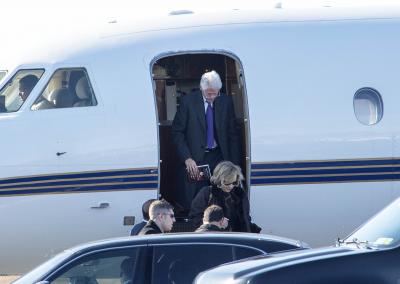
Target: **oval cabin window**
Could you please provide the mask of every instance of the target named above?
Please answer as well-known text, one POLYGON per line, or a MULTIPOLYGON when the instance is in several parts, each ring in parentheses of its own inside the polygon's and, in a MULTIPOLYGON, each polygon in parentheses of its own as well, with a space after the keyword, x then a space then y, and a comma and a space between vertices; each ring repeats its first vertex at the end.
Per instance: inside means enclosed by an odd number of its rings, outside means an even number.
POLYGON ((381 96, 378 91, 371 88, 361 88, 355 93, 353 103, 355 116, 359 122, 365 125, 373 125, 378 123, 382 119, 383 115, 383 102, 381 96))

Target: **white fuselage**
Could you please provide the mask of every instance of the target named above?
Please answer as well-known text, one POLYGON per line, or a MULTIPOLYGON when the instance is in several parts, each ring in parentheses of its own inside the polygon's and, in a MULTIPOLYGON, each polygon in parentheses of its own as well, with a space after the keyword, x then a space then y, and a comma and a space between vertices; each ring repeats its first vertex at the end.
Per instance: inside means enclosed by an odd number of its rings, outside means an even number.
MULTIPOLYGON (((353 16, 340 10, 335 13, 279 15, 282 11, 272 11, 270 15, 256 14, 221 15, 204 20, 195 15, 180 19, 134 27, 131 32, 119 30, 68 49, 53 50, 46 58, 46 50, 34 58, 18 62, 1 84, 7 81, 17 69, 44 68, 45 73, 19 112, 0 114, 1 151, 0 178, 11 186, 0 188, 0 273, 21 273, 61 250, 84 241, 128 234, 130 227, 123 225, 123 216, 134 216, 140 221, 142 201, 157 197, 159 154, 157 118, 151 69, 154 58, 177 53, 211 53, 232 54, 240 60, 243 70, 247 98, 251 171, 250 203, 253 221, 263 228, 263 232, 302 240, 313 246, 331 244, 335 238, 344 236, 400 194, 395 159, 400 156, 398 76, 400 41, 396 35, 400 27, 400 11, 372 17, 370 10, 353 16), (31 111, 30 107, 56 69, 80 66, 86 69, 98 102, 96 107, 54 109, 31 111), (144 175, 155 176, 152 187, 122 187, 125 179, 108 181, 114 188, 97 181, 98 188, 85 185, 71 189, 62 185, 69 177, 57 175, 90 173, 93 180, 106 173, 127 169, 135 171, 148 170, 144 175), (354 115, 353 96, 362 87, 372 87, 381 94, 384 105, 383 119, 375 125, 367 126, 360 123, 354 115), (34 177, 50 176, 53 183, 34 188, 34 177), (278 171, 271 171, 280 163, 285 163, 278 171), (377 167, 373 167, 376 159, 384 162, 377 167), (96 208, 102 203, 108 203, 106 208, 96 208), (377 176, 361 180, 358 176, 377 176), (327 168, 338 172, 324 172, 327 168), (257 165, 262 165, 262 170, 257 171, 257 165)), ((73 177, 77 181, 87 178, 73 177)))

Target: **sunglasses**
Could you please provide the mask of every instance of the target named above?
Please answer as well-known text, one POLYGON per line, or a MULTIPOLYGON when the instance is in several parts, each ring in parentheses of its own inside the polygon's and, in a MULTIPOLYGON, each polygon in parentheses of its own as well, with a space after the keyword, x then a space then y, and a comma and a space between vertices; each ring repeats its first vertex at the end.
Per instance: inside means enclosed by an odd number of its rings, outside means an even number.
POLYGON ((170 216, 171 219, 175 218, 175 215, 171 213, 172 214, 168 213, 162 213, 162 215, 165 215, 170 216))
POLYGON ((231 183, 223 183, 223 185, 228 186, 232 186, 230 185, 234 186, 238 186, 240 184, 240 180, 237 180, 231 183))

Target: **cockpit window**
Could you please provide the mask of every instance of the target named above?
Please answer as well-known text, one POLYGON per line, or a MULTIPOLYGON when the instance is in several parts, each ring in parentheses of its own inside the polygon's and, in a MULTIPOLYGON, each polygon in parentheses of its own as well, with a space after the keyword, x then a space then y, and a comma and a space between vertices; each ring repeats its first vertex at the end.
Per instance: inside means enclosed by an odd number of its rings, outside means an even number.
POLYGON ((344 243, 365 245, 369 247, 380 248, 390 248, 398 246, 400 243, 400 199, 398 199, 372 218, 366 223, 357 230, 344 241, 344 243))
POLYGON ((13 112, 18 111, 36 85, 39 80, 44 73, 44 69, 33 69, 31 70, 19 70, 3 87, 0 91, 0 112, 13 112))
POLYGON ((1 70, 0 71, 0 82, 2 80, 7 73, 7 71, 1 70))
POLYGON ((86 71, 84 68, 71 68, 69 69, 60 69, 55 72, 44 90, 32 106, 31 109, 36 111, 37 110, 60 108, 85 107, 98 105, 86 71))

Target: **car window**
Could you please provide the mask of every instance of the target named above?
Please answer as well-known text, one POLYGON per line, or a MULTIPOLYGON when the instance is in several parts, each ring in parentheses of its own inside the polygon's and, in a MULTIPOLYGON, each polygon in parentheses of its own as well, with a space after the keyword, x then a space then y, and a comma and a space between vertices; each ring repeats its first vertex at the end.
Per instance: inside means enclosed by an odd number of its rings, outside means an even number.
POLYGON ((28 98, 30 94, 34 89, 44 72, 44 69, 27 69, 17 71, 12 78, 10 78, 0 91, 0 112, 17 112, 20 108, 28 98))
POLYGON ((138 249, 124 249, 126 250, 121 250, 102 252, 96 253, 79 258, 69 264, 54 276, 51 276, 50 283, 57 284, 128 284, 138 283, 136 278, 139 278, 136 272, 138 268, 137 258, 138 256, 138 249))
POLYGON ((155 246, 153 253, 152 276, 153 284, 163 284, 167 283, 176 284, 181 284, 192 283, 197 274, 212 267, 235 260, 261 254, 261 252, 251 248, 238 247, 231 245, 223 244, 217 245, 219 244, 181 244, 179 245, 155 246))
POLYGON ((234 251, 234 260, 238 260, 259 255, 264 253, 259 250, 253 249, 254 248, 244 247, 235 247, 233 253, 234 251))
POLYGON ((267 253, 270 253, 286 251, 299 249, 299 245, 298 247, 295 243, 288 243, 281 241, 267 241, 263 242, 253 243, 255 244, 253 245, 267 253))
POLYGON ((88 107, 98 105, 86 71, 84 68, 73 68, 71 69, 60 69, 54 72, 46 87, 31 107, 32 110, 39 110, 61 108, 88 107))

